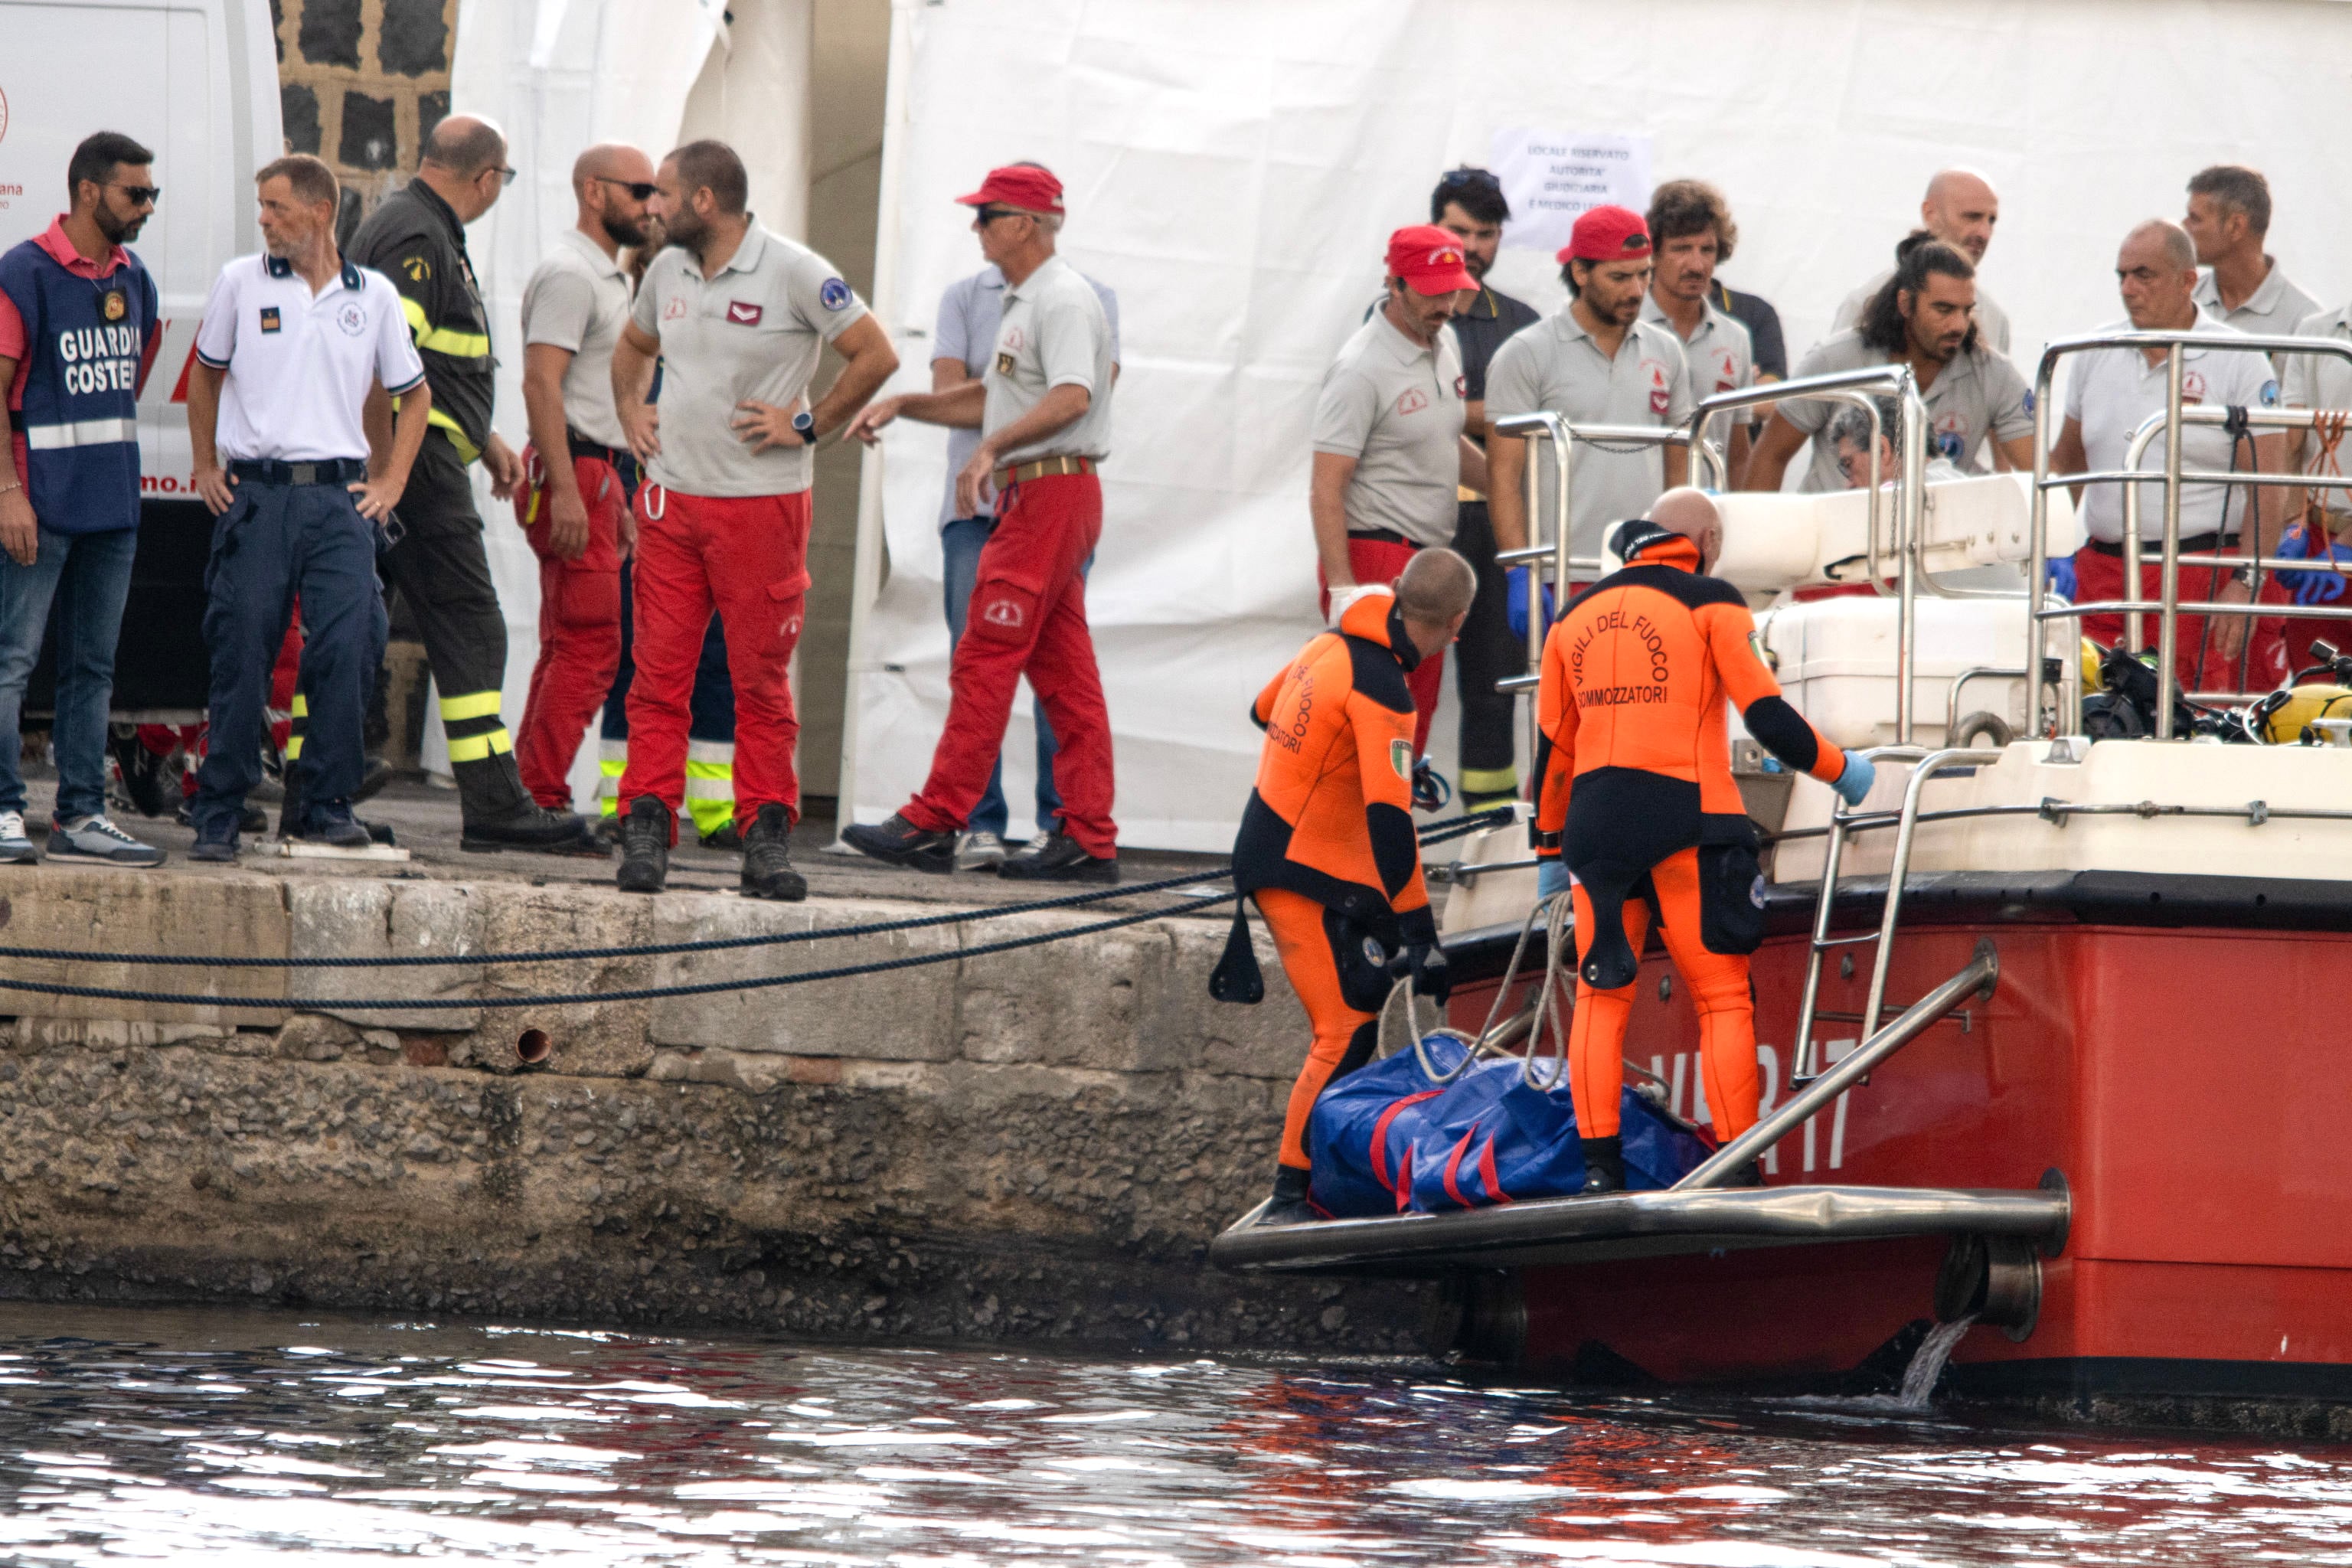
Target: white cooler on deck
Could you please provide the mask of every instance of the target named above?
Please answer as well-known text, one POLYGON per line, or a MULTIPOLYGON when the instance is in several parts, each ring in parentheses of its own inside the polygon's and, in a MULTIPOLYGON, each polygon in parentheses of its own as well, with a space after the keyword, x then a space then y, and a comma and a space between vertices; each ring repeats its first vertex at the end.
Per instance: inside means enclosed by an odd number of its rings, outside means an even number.
MULTIPOLYGON (((1757 616, 1760 636, 1787 699, 1830 740, 1846 750, 1892 744, 1895 742, 1898 601, 1891 597, 1853 595, 1781 605, 1757 616)), ((2023 596, 1998 601, 1922 597, 1914 604, 1917 627, 1914 741, 1927 746, 1944 745, 1951 682, 1965 671, 1981 667, 2023 669, 2028 638, 2023 596)), ((2008 726, 2000 742, 2025 731, 2026 681, 2018 676, 1981 676, 1966 683, 1958 704, 1965 731, 1969 715, 1989 712, 2008 726)))

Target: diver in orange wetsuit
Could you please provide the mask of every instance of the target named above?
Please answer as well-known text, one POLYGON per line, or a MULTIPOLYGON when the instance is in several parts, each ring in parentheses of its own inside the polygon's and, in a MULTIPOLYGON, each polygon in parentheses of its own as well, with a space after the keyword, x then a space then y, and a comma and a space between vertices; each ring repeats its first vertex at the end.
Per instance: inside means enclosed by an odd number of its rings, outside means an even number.
POLYGON ((1290 1096, 1270 1206, 1260 1223, 1285 1224, 1311 1219, 1306 1130, 1309 1112, 1325 1086, 1370 1059, 1378 1014, 1395 976, 1410 974, 1419 994, 1444 996, 1444 971, 1411 815, 1416 709, 1405 679, 1423 659, 1437 658, 1460 630, 1477 588, 1474 569, 1451 549, 1428 548, 1417 552, 1390 589, 1375 589, 1347 606, 1337 627, 1315 637, 1256 699, 1250 716, 1266 734, 1256 781, 1233 852, 1236 890, 1255 898, 1313 1030, 1313 1046, 1290 1096))
POLYGON ((1612 545, 1625 565, 1575 598, 1548 636, 1540 671, 1536 844, 1544 893, 1573 881, 1579 982, 1568 1057, 1589 1194, 1623 1190, 1619 1121, 1624 1034, 1642 942, 1654 918, 1698 1010, 1706 1099, 1717 1139, 1727 1142, 1756 1122, 1759 1093, 1748 957, 1764 935, 1758 841, 1730 769, 1725 701, 1738 706, 1749 733, 1789 767, 1832 785, 1852 805, 1869 792, 1873 765, 1829 742, 1786 701, 1755 647, 1755 625, 1738 589, 1704 574, 1721 551, 1720 516, 1706 493, 1683 487, 1662 495, 1648 519, 1622 524, 1612 545))

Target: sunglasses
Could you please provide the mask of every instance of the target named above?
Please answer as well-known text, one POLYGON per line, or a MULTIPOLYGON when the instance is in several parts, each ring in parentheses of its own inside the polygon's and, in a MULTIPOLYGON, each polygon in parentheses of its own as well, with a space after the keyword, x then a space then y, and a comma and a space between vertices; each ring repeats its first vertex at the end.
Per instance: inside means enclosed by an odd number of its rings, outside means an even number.
POLYGON ((597 180, 601 183, 619 187, 627 191, 634 200, 647 201, 657 190, 657 185, 651 182, 634 182, 599 176, 597 180))
POLYGON ((975 222, 983 226, 1002 217, 1024 216, 1019 210, 1008 207, 989 205, 977 208, 975 222))
POLYGON ((135 205, 154 204, 163 194, 160 186, 116 185, 107 187, 122 192, 135 205))

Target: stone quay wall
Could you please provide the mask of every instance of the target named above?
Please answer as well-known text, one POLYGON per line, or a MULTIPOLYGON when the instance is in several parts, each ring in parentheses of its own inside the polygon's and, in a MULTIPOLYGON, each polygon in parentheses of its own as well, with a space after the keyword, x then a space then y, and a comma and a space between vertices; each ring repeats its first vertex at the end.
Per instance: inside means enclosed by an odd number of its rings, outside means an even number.
MULTIPOLYGON (((1433 1289, 1399 1282, 1256 1281, 1210 1270, 1205 1242, 1265 1193, 1286 1089, 1304 1055, 1304 1017, 1267 950, 1268 1000, 1255 1009, 1213 1003, 1204 987, 1228 927, 1196 915, 896 973, 652 1002, 385 1013, 338 1007, 352 999, 599 992, 816 969, 953 949, 1104 918, 1095 908, 751 951, 527 965, 317 971, 0 960, 0 976, 263 1001, 257 1009, 8 995, 19 1016, 0 1025, 0 1293, 64 1300, 237 1300, 527 1320, 748 1330, 784 1334, 1394 1352, 1418 1350, 1437 1316, 1433 1289), (535 1027, 552 1042, 546 1064, 525 1068, 515 1042, 535 1027)), ((648 899, 570 885, 262 874, 140 874, 45 866, 0 870, 0 944, 98 953, 361 956, 635 945, 893 921, 937 906, 846 899, 782 907, 695 892, 648 899)))

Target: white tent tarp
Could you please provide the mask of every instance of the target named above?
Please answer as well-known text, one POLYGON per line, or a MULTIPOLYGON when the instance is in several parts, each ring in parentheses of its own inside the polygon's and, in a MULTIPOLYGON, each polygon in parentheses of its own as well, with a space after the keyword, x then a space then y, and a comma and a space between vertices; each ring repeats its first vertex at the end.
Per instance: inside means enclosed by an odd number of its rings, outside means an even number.
MULTIPOLYGON (((1931 171, 1948 163, 1980 166, 2002 191, 2004 216, 1982 279, 2012 316, 2020 353, 2119 317, 2111 258, 2133 221, 2182 211, 2187 175, 2216 161, 2265 169, 2279 205, 2271 247, 2304 287, 2333 304, 2352 283, 2343 96, 2326 64, 2352 53, 2352 8, 2285 0, 1994 0, 1960 9, 1920 0, 1693 0, 1668 7, 1523 0, 1130 0, 1113 5, 1066 0, 903 0, 897 14, 877 301, 905 362, 900 387, 928 386, 928 338, 940 289, 980 262, 955 197, 992 164, 1028 157, 1052 165, 1069 189, 1064 253, 1120 294, 1124 356, 1102 544, 1087 596, 1115 730, 1121 834, 1129 843, 1210 850, 1229 845, 1259 746, 1244 710, 1261 684, 1318 625, 1306 505, 1309 417, 1324 364, 1377 292, 1381 240, 1394 226, 1425 219, 1427 190, 1444 166, 1485 160, 1503 128, 1649 137, 1654 177, 1705 176, 1727 192, 1741 230, 1727 279, 1779 304, 1793 356, 1821 336, 1839 299, 1885 265, 1931 171)), ((852 678, 856 745, 844 775, 857 820, 878 820, 921 784, 946 707, 946 657, 935 524, 944 477, 944 433, 900 428, 888 437, 880 509, 889 579, 861 616, 852 678)), ((1495 281, 1547 310, 1562 297, 1542 256, 1507 249, 1495 281)), ((1025 700, 1006 752, 1016 831, 1030 795, 1025 700)), ((1442 714, 1433 749, 1450 773, 1452 720, 1442 714)))

